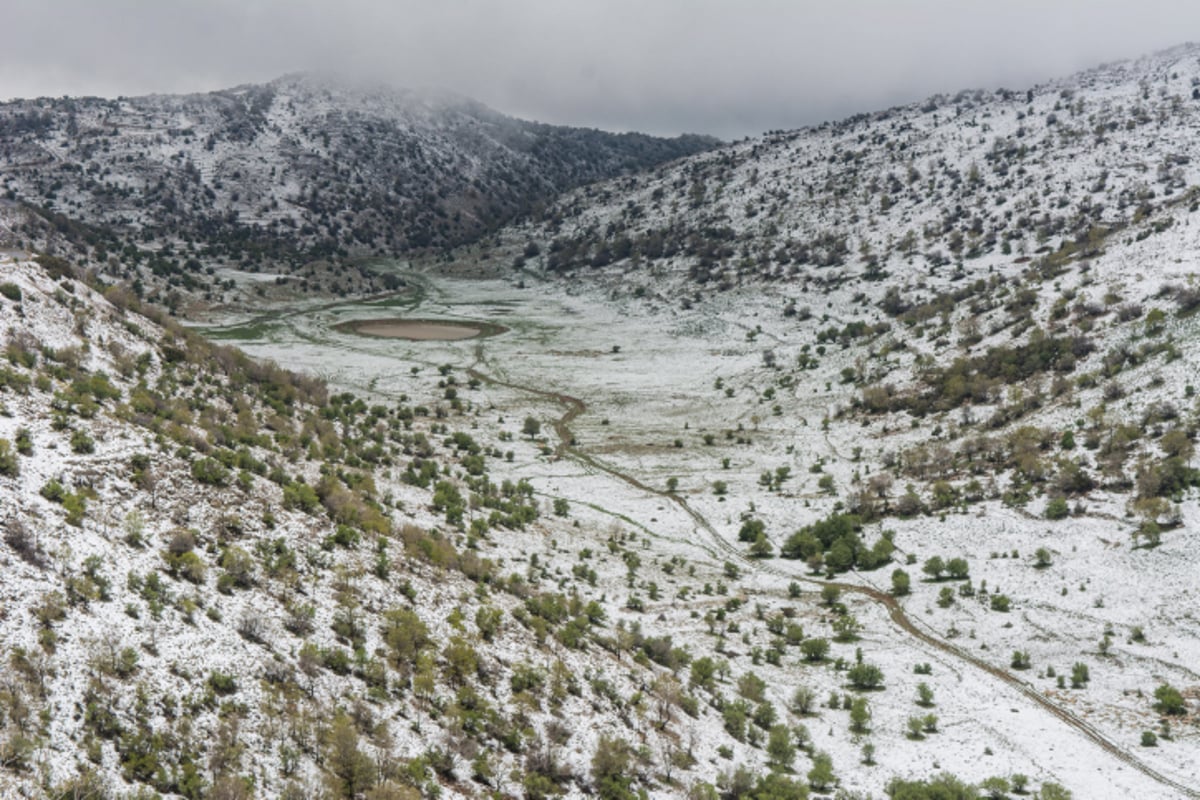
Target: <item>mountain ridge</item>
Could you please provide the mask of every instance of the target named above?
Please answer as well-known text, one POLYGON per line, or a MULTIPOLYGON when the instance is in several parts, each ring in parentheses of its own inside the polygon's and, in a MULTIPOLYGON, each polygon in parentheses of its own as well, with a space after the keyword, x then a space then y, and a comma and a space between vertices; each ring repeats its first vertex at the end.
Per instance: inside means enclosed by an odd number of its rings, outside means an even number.
POLYGON ((715 140, 696 136, 671 139, 553 126, 511 118, 464 98, 374 87, 352 89, 312 75, 291 75, 266 83, 201 94, 138 97, 23 100, 0 104, 0 192, 43 220, 24 227, 31 250, 50 245, 119 279, 174 284, 195 292, 203 285, 210 297, 219 290, 200 267, 296 269, 311 261, 438 252, 474 239, 576 185, 650 166, 715 145, 715 140), (125 257, 111 265, 107 256, 120 252, 125 257))

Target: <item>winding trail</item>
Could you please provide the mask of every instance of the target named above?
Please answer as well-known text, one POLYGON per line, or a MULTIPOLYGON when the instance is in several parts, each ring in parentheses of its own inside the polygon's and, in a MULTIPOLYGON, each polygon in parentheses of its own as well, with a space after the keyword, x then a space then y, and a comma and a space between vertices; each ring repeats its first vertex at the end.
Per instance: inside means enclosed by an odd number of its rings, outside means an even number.
POLYGON ((853 583, 819 580, 789 571, 774 564, 750 558, 720 535, 709 521, 679 494, 656 488, 588 454, 575 446, 570 424, 588 409, 583 400, 563 393, 530 387, 519 383, 494 377, 479 370, 476 365, 486 363, 482 344, 476 346, 476 364, 468 368, 468 374, 482 382, 550 400, 564 407, 566 412, 552 423, 558 441, 554 454, 560 458, 568 458, 613 477, 641 491, 655 495, 675 504, 701 529, 707 533, 717 550, 750 570, 821 586, 835 586, 844 593, 860 595, 885 607, 892 622, 907 634, 926 645, 983 671, 1020 692, 1024 697, 1075 730, 1116 759, 1185 797, 1200 799, 1200 792, 1165 775, 1124 749, 1088 722, 1060 706, 1016 676, 922 629, 907 614, 895 597, 878 589, 853 583))
POLYGON ((196 324, 193 329, 210 339, 229 338, 238 331, 255 327, 280 323, 292 318, 308 316, 342 307, 364 305, 369 306, 399 299, 411 294, 411 302, 405 303, 406 307, 414 308, 421 303, 424 288, 420 286, 410 286, 402 289, 383 292, 351 299, 341 298, 309 306, 282 306, 265 313, 259 313, 234 323, 218 324, 196 324))

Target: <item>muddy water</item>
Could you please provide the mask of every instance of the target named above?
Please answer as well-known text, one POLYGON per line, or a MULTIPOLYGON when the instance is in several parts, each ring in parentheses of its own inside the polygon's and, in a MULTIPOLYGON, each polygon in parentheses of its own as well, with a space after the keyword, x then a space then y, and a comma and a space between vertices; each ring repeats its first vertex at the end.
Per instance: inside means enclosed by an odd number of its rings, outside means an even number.
POLYGON ((481 328, 463 324, 422 320, 381 319, 351 322, 337 327, 362 335, 383 338, 395 338, 416 341, 454 341, 473 338, 486 332, 481 328))

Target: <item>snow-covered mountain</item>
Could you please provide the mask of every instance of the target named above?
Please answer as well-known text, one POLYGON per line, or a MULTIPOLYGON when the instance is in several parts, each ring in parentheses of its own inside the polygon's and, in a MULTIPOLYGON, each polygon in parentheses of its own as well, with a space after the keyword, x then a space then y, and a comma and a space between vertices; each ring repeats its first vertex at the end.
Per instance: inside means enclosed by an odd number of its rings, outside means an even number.
MULTIPOLYGON (((1162 234, 1194 213, 1200 161, 1200 46, 1186 45, 1135 61, 1109 65, 1029 89, 966 91, 796 131, 777 131, 693 157, 660 170, 580 189, 547 208, 542 220, 508 232, 518 248, 532 241, 543 258, 533 263, 553 272, 568 273, 609 265, 686 274, 695 287, 725 288, 747 280, 784 281, 827 288, 845 284, 896 287, 939 276, 960 279, 1024 265, 1050 275, 1068 261, 1088 261, 1125 239, 1148 240, 1128 251, 1156 264, 1157 277, 1168 280, 1190 270, 1196 251, 1192 236, 1162 247, 1162 234)), ((930 296, 914 287, 906 303, 930 296)))
MULTIPOLYGON (((110 254, 119 256, 111 270, 128 278, 141 250, 155 274, 205 281, 199 266, 299 264, 320 257, 403 254, 441 250, 471 240, 581 184, 642 169, 713 146, 716 140, 695 135, 668 139, 547 125, 507 117, 463 97, 355 85, 327 76, 302 74, 207 94, 121 98, 41 98, 0 104, 0 194, 34 210, 77 249, 72 257, 88 256, 101 265, 110 254)), ((34 227, 25 238, 35 243, 46 237, 34 227)))
MULTIPOLYGON (((1200 625, 1186 603, 1196 594, 1200 343, 1200 47, 1186 46, 1026 90, 972 91, 663 161, 694 145, 517 124, 459 99, 355 90, 311 76, 201 97, 77 102, 72 132, 69 100, 5 106, 9 201, 0 206, 0 238, 57 245, 91 275, 56 257, 0 257, 0 651, 0 795, 222 797, 517 797, 862 798, 1001 797, 1197 797, 1200 625), (139 305, 123 274, 185 287, 208 267, 245 279, 265 307, 250 320, 207 330, 262 355, 329 376, 329 384, 250 359, 139 305), (400 293, 272 308, 276 277, 232 270, 321 254, 404 253, 471 242, 405 265, 375 265, 400 293), (554 201, 501 227, 530 197, 484 214, 496 188, 522 186, 554 201), (392 180, 396 201, 433 222, 389 222, 370 192, 392 180), (624 168, 628 144, 656 168, 555 192, 624 168), (373 335, 397 326, 422 329, 412 342, 373 335), (305 241, 303 254, 268 244, 292 232, 305 241), (424 341, 439 326, 479 337, 424 341), (411 181, 459 187, 419 196, 411 181), (52 213, 21 205, 54 194, 52 213), (605 156, 581 168, 576 146, 605 156)), ((348 295, 382 282, 364 266, 356 279, 325 272, 348 295)))

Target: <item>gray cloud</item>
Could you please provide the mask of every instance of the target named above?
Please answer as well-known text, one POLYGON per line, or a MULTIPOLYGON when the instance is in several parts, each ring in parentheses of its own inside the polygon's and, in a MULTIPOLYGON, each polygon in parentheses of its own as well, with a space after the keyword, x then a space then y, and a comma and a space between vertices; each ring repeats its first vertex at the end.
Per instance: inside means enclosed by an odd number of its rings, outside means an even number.
POLYGON ((551 122, 663 133, 697 131, 732 137, 807 124, 965 88, 1024 87, 1103 62, 1140 55, 1189 40, 1200 28, 1200 8, 1165 0, 1006 0, 1000 4, 978 0, 739 0, 116 0, 5 0, 5 38, 0 48, 0 97, 198 91, 267 80, 289 71, 323 69, 380 80, 397 86, 448 88, 510 113, 551 122))

